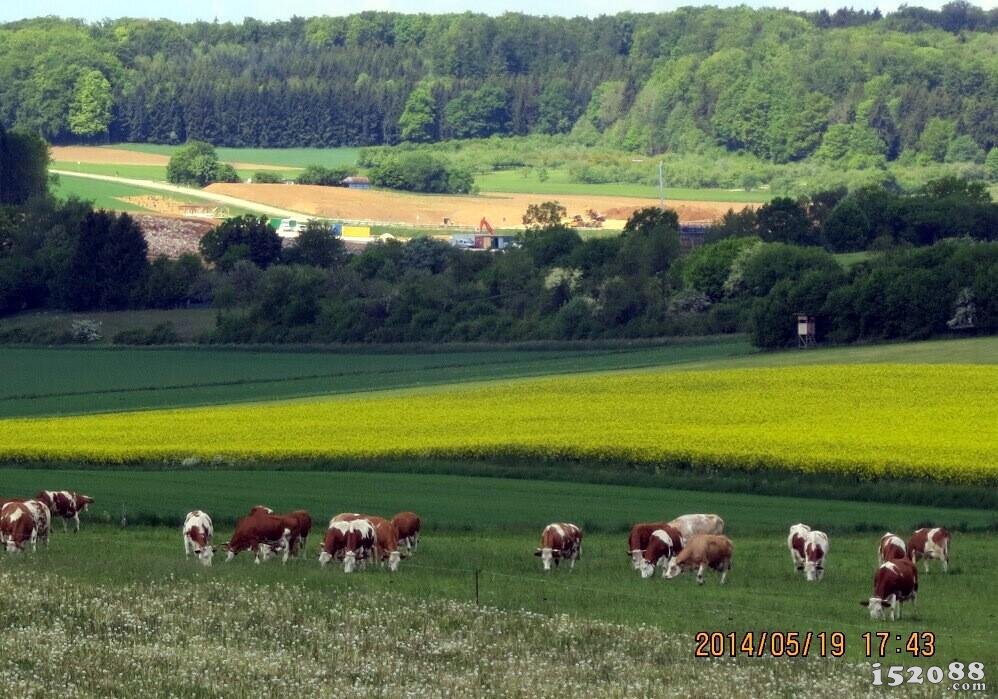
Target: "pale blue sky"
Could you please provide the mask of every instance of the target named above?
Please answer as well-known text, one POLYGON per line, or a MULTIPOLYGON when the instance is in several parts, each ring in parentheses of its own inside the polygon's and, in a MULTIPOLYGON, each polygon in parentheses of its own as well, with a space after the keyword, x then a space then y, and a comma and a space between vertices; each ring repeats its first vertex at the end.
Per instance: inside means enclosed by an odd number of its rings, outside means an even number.
MULTIPOLYGON (((571 3, 560 0, 356 0, 352 2, 331 2, 327 0, 93 0, 87 3, 76 0, 0 0, 0 22, 49 15, 81 18, 90 21, 127 16, 134 17, 166 18, 181 21, 204 20, 239 21, 248 16, 263 20, 287 19, 292 16, 341 15, 370 10, 435 13, 472 11, 498 15, 506 11, 569 16, 610 14, 626 10, 646 12, 671 10, 681 6, 707 4, 722 6, 745 4, 753 6, 791 6, 797 10, 834 9, 843 6, 866 9, 878 7, 883 11, 894 10, 904 0, 806 0, 795 2, 783 0, 740 0, 703 3, 692 0, 577 0, 571 3)), ((946 0, 908 0, 907 4, 933 8, 939 8, 946 0)), ((973 4, 989 9, 998 5, 998 0, 979 0, 973 4)))

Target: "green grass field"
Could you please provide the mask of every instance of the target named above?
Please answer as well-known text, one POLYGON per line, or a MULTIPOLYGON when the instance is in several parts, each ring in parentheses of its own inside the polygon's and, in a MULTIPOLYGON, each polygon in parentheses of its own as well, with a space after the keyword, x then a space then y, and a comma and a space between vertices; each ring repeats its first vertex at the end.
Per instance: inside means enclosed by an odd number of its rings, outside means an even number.
MULTIPOLYGON (((81 163, 62 161, 53 161, 49 167, 59 170, 96 174, 133 179, 139 179, 166 182, 166 167, 155 165, 107 164, 101 163, 81 163)), ((244 181, 253 177, 258 169, 237 169, 237 175, 244 181)), ((282 170, 274 172, 282 176, 293 179, 300 170, 282 170)))
MULTIPOLYGON (((148 196, 166 197, 172 200, 187 203, 215 205, 211 200, 199 197, 195 194, 183 194, 175 192, 167 192, 139 186, 66 175, 58 175, 58 182, 49 189, 57 198, 64 199, 74 196, 82 200, 93 202, 94 207, 118 211, 150 212, 135 204, 122 200, 123 197, 148 196)), ((231 215, 240 215, 251 212, 238 207, 226 206, 231 215)), ((122 173, 121 177, 132 177, 122 173)))
MULTIPOLYGON (((547 179, 542 182, 533 173, 524 178, 522 170, 504 170, 477 175, 475 181, 480 190, 484 192, 591 195, 649 198, 659 198, 658 186, 627 183, 587 184, 570 181, 567 171, 551 170, 547 179)), ((765 203, 774 196, 767 191, 754 191, 715 189, 698 189, 665 187, 666 204, 669 199, 692 201, 716 201, 746 203, 765 203)))
MULTIPOLYGON (((955 530, 996 526, 995 514, 989 511, 816 501, 801 499, 575 484, 400 474, 354 473, 106 472, 9 470, 4 473, 5 493, 31 493, 38 488, 75 487, 97 498, 80 535, 63 535, 58 524, 51 549, 30 560, 33 569, 86 583, 118 584, 211 578, 234 582, 247 577, 267 585, 300 584, 307 590, 366 596, 393 593, 420 600, 474 598, 473 569, 481 569, 479 599, 489 606, 579 617, 631 625, 642 624, 688 635, 705 628, 846 631, 852 660, 861 658, 859 633, 887 626, 872 622, 857 602, 869 596, 879 536, 885 529, 905 533, 924 523, 943 524, 955 530), (218 544, 228 539, 233 519, 261 501, 280 510, 301 507, 311 510, 316 525, 306 561, 256 567, 245 556, 207 571, 183 561, 179 529, 135 525, 149 518, 176 525, 190 509, 201 508, 216 516, 218 544), (632 522, 658 519, 689 511, 712 511, 722 515, 736 551, 728 586, 719 587, 714 576, 700 589, 689 576, 674 581, 642 580, 630 567, 626 552, 626 529, 632 522), (418 511, 427 524, 419 552, 393 576, 378 570, 346 577, 338 570, 321 570, 314 559, 328 518, 339 511, 366 511, 390 515, 403 508, 418 511), (794 574, 785 545, 788 524, 803 520, 828 531, 832 542, 827 575, 820 585, 807 584, 794 574), (544 575, 533 552, 540 529, 549 521, 576 521, 589 531, 577 570, 544 575), (123 510, 133 526, 123 531, 116 527, 123 510)), ((917 613, 888 627, 899 633, 928 629, 936 633, 942 656, 997 661, 995 644, 986 640, 998 599, 979 596, 998 557, 998 544, 992 534, 955 532, 952 572, 923 574, 917 613)))
MULTIPOLYGON (((226 162, 240 162, 266 165, 302 168, 312 165, 320 165, 326 167, 350 166, 355 164, 360 149, 352 147, 334 148, 237 148, 217 147, 216 151, 220 159, 226 162)), ((114 144, 111 148, 158 154, 170 156, 179 146, 148 144, 114 144)))

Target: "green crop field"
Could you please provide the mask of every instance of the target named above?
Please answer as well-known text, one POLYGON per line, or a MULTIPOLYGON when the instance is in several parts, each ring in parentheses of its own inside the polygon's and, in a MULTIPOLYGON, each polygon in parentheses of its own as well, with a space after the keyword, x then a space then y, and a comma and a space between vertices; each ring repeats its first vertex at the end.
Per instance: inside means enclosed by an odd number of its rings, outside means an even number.
MULTIPOLYGON (((218 147, 216 151, 220 159, 226 162, 240 162, 253 164, 302 168, 312 165, 319 165, 327 167, 349 166, 355 164, 360 149, 352 147, 332 148, 236 148, 218 147)), ((179 146, 148 144, 116 144, 108 147, 170 156, 179 146)))
MULTIPOLYGON (((64 161, 53 161, 50 166, 53 169, 76 172, 97 174, 124 178, 150 180, 160 182, 166 182, 166 167, 155 165, 139 165, 108 163, 80 163, 64 161)), ((237 173, 243 181, 252 178, 259 169, 237 169, 237 173)), ((276 173, 291 179, 295 176, 300 170, 280 170, 276 173)))
MULTIPOLYGON (((551 170, 546 180, 542 182, 532 173, 525 177, 522 170, 503 170, 476 175, 476 184, 482 192, 583 195, 597 195, 648 198, 659 198, 658 186, 628 183, 586 184, 571 181, 567 171, 551 170)), ((665 187, 666 202, 670 199, 689 201, 715 201, 745 203, 764 203, 773 197, 768 191, 751 191, 723 189, 701 189, 665 187)))

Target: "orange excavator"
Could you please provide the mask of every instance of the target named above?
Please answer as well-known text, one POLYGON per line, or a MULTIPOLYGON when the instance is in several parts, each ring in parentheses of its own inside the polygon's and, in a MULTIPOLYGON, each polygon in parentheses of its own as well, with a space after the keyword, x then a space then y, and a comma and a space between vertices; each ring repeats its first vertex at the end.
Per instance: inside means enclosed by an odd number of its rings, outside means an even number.
POLYGON ((485 217, 483 217, 480 222, 478 226, 478 232, 480 233, 484 231, 493 236, 495 232, 493 226, 489 223, 485 217))

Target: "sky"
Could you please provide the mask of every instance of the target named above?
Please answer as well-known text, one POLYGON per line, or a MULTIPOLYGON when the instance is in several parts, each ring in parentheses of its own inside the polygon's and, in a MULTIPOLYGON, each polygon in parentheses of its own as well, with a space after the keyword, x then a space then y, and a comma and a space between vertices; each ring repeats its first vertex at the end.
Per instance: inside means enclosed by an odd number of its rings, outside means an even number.
MULTIPOLYGON (((76 0, 0 0, 0 22, 50 15, 79 18, 91 21, 122 17, 164 18, 185 22, 198 20, 239 22, 247 16, 262 20, 288 19, 293 16, 342 15, 369 10, 392 11, 409 13, 424 12, 440 13, 470 11, 495 15, 508 11, 541 15, 594 16, 625 11, 653 12, 670 10, 682 6, 707 4, 725 6, 746 4, 755 7, 789 6, 797 10, 835 9, 844 6, 870 10, 879 7, 884 13, 895 9, 905 0, 768 0, 717 0, 705 3, 694 0, 579 0, 567 3, 563 0, 354 0, 350 2, 323 0, 94 0, 87 2, 76 0)), ((946 0, 908 0, 907 4, 938 9, 946 0)), ((998 0, 976 0, 975 5, 988 9, 998 6, 998 0)))

